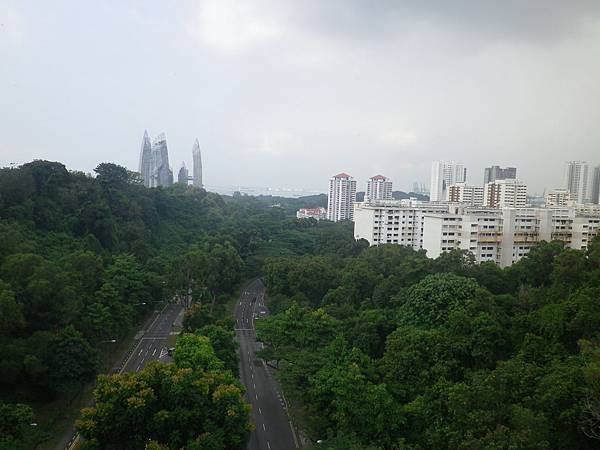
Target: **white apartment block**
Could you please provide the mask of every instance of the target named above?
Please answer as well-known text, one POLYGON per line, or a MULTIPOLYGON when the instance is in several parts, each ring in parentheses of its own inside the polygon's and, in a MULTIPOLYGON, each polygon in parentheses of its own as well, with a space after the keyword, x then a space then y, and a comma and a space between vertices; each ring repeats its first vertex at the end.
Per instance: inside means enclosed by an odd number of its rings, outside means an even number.
POLYGON ((585 161, 570 161, 566 163, 565 178, 566 188, 571 194, 574 201, 578 203, 585 203, 590 201, 590 196, 587 194, 591 193, 591 188, 588 184, 591 179, 591 176, 588 180, 589 164, 585 161))
POLYGON ((449 186, 458 183, 466 181, 466 169, 463 164, 457 163, 453 161, 445 161, 441 160, 432 162, 430 193, 430 201, 435 202, 445 201, 447 195, 446 192, 449 186))
POLYGON ((349 175, 345 173, 341 173, 331 178, 329 182, 328 202, 327 215, 327 219, 335 222, 343 220, 352 220, 354 212, 354 204, 356 200, 356 181, 349 175))
POLYGON ((483 206, 495 208, 523 208, 527 206, 527 186, 521 181, 514 179, 503 179, 488 183, 484 186, 484 197, 483 206))
POLYGON ((425 249, 428 257, 437 258, 441 253, 457 249, 471 252, 478 263, 491 261, 503 267, 510 266, 527 254, 533 246, 542 241, 561 240, 567 247, 579 250, 586 249, 588 244, 600 231, 600 207, 594 210, 586 209, 584 213, 574 208, 493 208, 430 204, 412 208, 403 207, 392 202, 378 205, 357 204, 355 211, 355 239, 365 238, 371 245, 396 244, 411 246, 414 250, 425 249))
POLYGON ((574 203, 574 199, 569 190, 563 189, 555 189, 546 193, 545 198, 545 205, 548 207, 562 207, 567 206, 574 203))
POLYGON ((468 185, 464 182, 460 182, 449 186, 447 192, 446 201, 453 203, 460 203, 472 206, 482 206, 484 201, 484 186, 472 186, 468 185))
POLYGON ((365 197, 365 202, 384 201, 392 200, 392 181, 388 178, 382 175, 376 175, 369 179, 366 186, 365 197))
POLYGON ((406 201, 398 202, 384 202, 376 204, 356 203, 354 214, 354 233, 356 239, 366 239, 370 245, 376 245, 389 243, 409 246, 416 250, 422 248, 423 220, 425 214, 438 212, 440 213, 447 212, 449 206, 427 203, 420 205, 412 205, 406 201))

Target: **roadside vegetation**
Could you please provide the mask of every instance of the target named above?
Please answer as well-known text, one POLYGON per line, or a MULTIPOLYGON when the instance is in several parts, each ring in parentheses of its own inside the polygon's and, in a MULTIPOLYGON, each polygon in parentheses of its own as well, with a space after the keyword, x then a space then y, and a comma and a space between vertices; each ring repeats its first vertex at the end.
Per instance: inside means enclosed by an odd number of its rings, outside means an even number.
POLYGON ((258 337, 267 346, 262 355, 276 367, 286 392, 300 411, 299 418, 319 449, 590 449, 599 447, 600 383, 600 242, 597 238, 587 251, 565 250, 560 242, 540 243, 528 256, 510 268, 501 269, 491 263, 475 265, 465 252, 447 253, 432 261, 425 254, 402 246, 386 245, 365 249, 355 256, 339 257, 310 256, 273 259, 266 263, 265 276, 270 294, 270 307, 277 313, 257 323, 258 337))

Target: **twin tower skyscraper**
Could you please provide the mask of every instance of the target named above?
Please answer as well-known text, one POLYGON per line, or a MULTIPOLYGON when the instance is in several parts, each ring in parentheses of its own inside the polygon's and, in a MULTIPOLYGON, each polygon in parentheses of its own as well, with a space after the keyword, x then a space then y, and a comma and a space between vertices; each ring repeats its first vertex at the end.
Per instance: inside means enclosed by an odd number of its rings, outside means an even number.
MULTIPOLYGON (((161 186, 171 186, 173 183, 173 173, 169 165, 168 149, 165 134, 161 133, 151 142, 146 130, 142 140, 139 165, 139 171, 143 179, 144 186, 149 188, 161 186)), ((203 188, 202 175, 202 164, 200 147, 197 138, 192 148, 193 164, 193 177, 188 176, 188 172, 183 163, 179 172, 177 182, 187 184, 188 180, 192 180, 193 186, 203 188)))

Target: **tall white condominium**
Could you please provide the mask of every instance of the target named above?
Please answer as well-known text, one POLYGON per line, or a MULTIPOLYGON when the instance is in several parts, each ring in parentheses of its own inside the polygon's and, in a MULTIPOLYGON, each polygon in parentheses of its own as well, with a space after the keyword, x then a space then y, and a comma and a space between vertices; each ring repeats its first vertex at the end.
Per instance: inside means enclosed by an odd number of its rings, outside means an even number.
POLYGON ((589 167, 587 162, 583 161, 570 161, 566 163, 565 177, 566 181, 566 188, 571 194, 573 200, 578 203, 585 203, 590 201, 588 194, 590 191, 588 184, 588 177, 589 167))
POLYGON ((382 175, 378 175, 371 177, 367 183, 366 188, 365 201, 369 203, 371 202, 380 201, 392 200, 392 181, 388 178, 382 175))
POLYGON ((521 181, 513 179, 505 179, 503 180, 498 180, 486 184, 484 190, 484 206, 496 208, 524 208, 527 204, 527 186, 521 181))
POLYGON ((193 157, 193 186, 203 188, 202 167, 201 152, 198 140, 197 138, 194 143, 192 151, 193 157))
POLYGON ((445 201, 447 196, 447 190, 450 185, 466 181, 466 169, 463 164, 452 161, 447 161, 439 160, 432 163, 430 194, 430 201, 434 202, 441 201, 445 201))
POLYGON ((356 200, 356 181, 349 175, 345 173, 341 173, 330 178, 329 185, 328 204, 327 219, 335 222, 348 219, 352 221, 354 212, 354 204, 356 200))

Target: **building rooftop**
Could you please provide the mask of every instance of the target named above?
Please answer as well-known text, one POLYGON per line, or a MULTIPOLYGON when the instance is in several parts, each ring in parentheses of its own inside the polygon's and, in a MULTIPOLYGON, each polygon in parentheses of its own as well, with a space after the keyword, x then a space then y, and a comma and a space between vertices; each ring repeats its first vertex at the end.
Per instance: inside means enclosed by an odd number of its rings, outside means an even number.
POLYGON ((382 175, 376 175, 370 178, 372 180, 386 180, 386 177, 382 175))
POLYGON ((348 179, 352 177, 348 174, 343 172, 334 176, 333 178, 343 178, 348 179))

